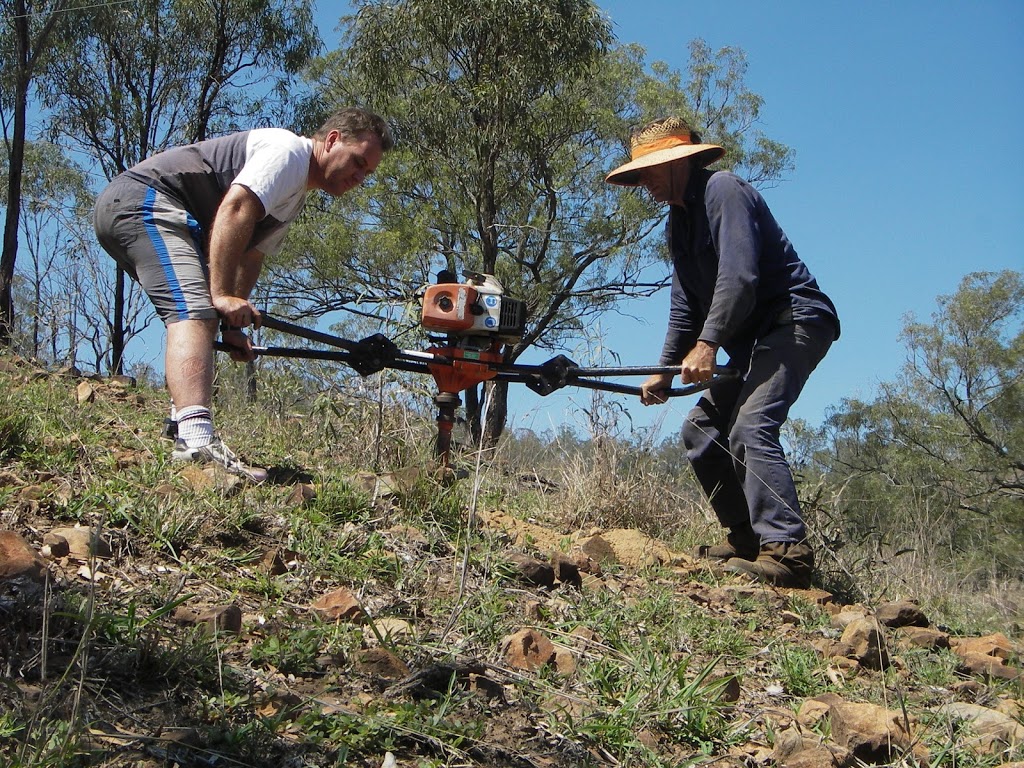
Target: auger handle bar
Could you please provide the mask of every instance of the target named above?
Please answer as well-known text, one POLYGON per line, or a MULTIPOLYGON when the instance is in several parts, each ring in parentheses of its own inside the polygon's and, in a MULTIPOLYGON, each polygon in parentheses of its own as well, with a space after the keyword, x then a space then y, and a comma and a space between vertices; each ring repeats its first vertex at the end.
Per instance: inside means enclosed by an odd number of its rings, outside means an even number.
MULTIPOLYGON (((429 365, 453 365, 452 358, 427 352, 401 349, 385 336, 378 334, 356 341, 313 330, 261 313, 261 326, 334 347, 334 350, 272 346, 253 346, 252 351, 259 356, 325 360, 343 363, 365 377, 386 368, 408 372, 431 374, 429 365)), ((640 396, 641 387, 599 380, 604 377, 664 374, 677 374, 680 366, 656 366, 580 367, 564 355, 559 355, 540 365, 480 362, 471 363, 496 371, 491 380, 524 384, 543 397, 567 385, 620 394, 640 396)), ((707 389, 724 380, 739 377, 739 370, 719 366, 711 380, 662 391, 664 397, 687 396, 707 389)), ((215 342, 217 351, 231 352, 234 348, 222 342, 215 342)))

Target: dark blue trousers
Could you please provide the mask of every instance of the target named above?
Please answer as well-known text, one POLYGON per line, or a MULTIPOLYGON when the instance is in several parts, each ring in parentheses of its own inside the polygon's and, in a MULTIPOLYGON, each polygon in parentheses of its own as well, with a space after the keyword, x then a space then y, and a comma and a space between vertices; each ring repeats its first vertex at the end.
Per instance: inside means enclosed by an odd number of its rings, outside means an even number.
POLYGON ((682 431, 688 459, 721 524, 728 528, 750 523, 763 544, 775 542, 797 542, 806 539, 806 530, 801 514, 793 476, 780 441, 780 429, 810 375, 830 347, 835 335, 833 327, 790 323, 775 326, 756 342, 749 360, 730 360, 730 366, 747 369, 745 376, 716 384, 707 390, 689 414, 682 431))

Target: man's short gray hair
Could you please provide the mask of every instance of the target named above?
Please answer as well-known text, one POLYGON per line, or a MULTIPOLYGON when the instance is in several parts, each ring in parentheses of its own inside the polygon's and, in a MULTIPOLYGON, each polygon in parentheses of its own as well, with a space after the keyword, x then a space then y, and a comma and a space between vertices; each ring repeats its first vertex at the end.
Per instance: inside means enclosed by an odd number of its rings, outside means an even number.
POLYGON ((312 137, 319 140, 324 140, 329 132, 337 130, 344 139, 355 139, 365 133, 372 133, 379 138, 382 150, 386 152, 394 147, 395 142, 390 128, 382 117, 368 110, 358 107, 346 107, 332 114, 312 137))

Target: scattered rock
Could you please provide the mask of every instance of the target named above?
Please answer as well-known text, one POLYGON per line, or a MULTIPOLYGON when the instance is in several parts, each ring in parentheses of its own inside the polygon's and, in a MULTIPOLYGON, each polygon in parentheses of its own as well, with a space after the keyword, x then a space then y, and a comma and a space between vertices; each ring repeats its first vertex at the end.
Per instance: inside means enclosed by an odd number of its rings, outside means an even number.
POLYGON ((575 560, 560 552, 554 551, 550 557, 556 580, 567 585, 578 589, 582 588, 582 578, 579 566, 575 560))
POLYGON ((306 483, 297 483, 294 487, 288 499, 288 505, 295 507, 301 507, 306 505, 317 498, 317 490, 312 484, 306 483))
POLYGON ((989 680, 1003 680, 1012 681, 1022 677, 1022 671, 1008 665, 1001 659, 997 657, 975 652, 960 654, 961 662, 958 668, 961 672, 989 680))
POLYGON ((875 612, 876 619, 883 625, 889 627, 904 627, 908 626, 923 627, 929 626, 929 621, 918 605, 907 601, 880 604, 875 612))
POLYGON ((950 649, 950 636, 946 633, 936 629, 927 627, 909 626, 903 628, 900 633, 900 637, 906 646, 934 651, 938 649, 950 649))
POLYGON ((266 573, 271 576, 279 576, 294 570, 299 566, 302 557, 299 553, 292 550, 281 548, 274 548, 266 551, 258 567, 260 571, 266 573))
POLYGON ((1016 648, 1002 632, 980 637, 955 638, 951 641, 954 652, 962 656, 968 653, 977 653, 997 657, 1007 662, 1016 652, 1016 648))
POLYGON ((242 610, 236 605, 230 604, 208 608, 197 614, 196 623, 203 625, 210 634, 219 634, 228 633, 237 634, 241 632, 242 626, 242 610))
POLYGON ((890 663, 884 637, 878 624, 874 619, 868 618, 854 620, 848 624, 840 640, 843 650, 842 656, 856 659, 858 663, 867 668, 879 670, 887 668, 890 663))
POLYGON ((372 639, 376 640, 378 633, 384 642, 390 642, 413 634, 413 626, 409 622, 399 618, 393 617, 384 617, 372 620, 372 625, 368 622, 364 630, 364 634, 368 640, 372 639), (376 628, 376 633, 372 630, 376 628))
POLYGON ((321 615, 328 619, 359 623, 363 621, 366 615, 358 600, 348 588, 340 588, 315 600, 311 607, 321 615))
POLYGON ((109 543, 104 537, 95 535, 95 529, 84 527, 62 528, 54 528, 44 536, 43 543, 49 546, 54 556, 56 551, 66 551, 68 556, 81 560, 87 560, 92 557, 109 558, 112 554, 109 543))
POLYGON ((718 701, 728 703, 734 703, 739 701, 742 692, 740 680, 737 675, 726 675, 709 681, 709 688, 717 692, 716 697, 718 701))
POLYGON ((76 388, 76 395, 77 401, 80 405, 85 404, 94 403, 96 395, 94 387, 87 381, 81 381, 76 388))
POLYGON ((526 670, 535 670, 553 661, 555 653, 555 648, 551 641, 538 631, 529 628, 523 629, 508 637, 503 641, 501 652, 507 664, 512 668, 526 670))
POLYGON ((830 706, 831 735, 838 745, 847 749, 857 759, 870 764, 890 763, 896 757, 911 750, 915 745, 912 735, 905 728, 902 713, 885 709, 869 703, 852 703, 841 701, 830 706))
POLYGON ((407 677, 410 671, 407 665, 392 651, 382 648, 374 648, 360 652, 355 659, 355 667, 358 672, 387 680, 400 680, 407 677))
POLYGON ((572 652, 567 648, 555 646, 553 662, 556 669, 559 674, 566 677, 570 676, 575 673, 577 666, 576 660, 572 652))
POLYGON ((553 587, 555 579, 554 569, 550 564, 520 553, 506 553, 506 558, 515 571, 515 575, 520 582, 530 586, 549 588, 553 587))
POLYGON ((968 722, 977 739, 976 746, 979 752, 990 753, 1024 743, 1024 726, 1005 714, 976 704, 961 702, 953 702, 939 707, 938 712, 948 716, 955 720, 968 722))
POLYGON ((180 469, 180 475, 193 490, 198 493, 204 493, 210 491, 218 491, 226 496, 234 494, 242 488, 244 481, 238 476, 227 472, 224 468, 214 465, 201 466, 197 464, 189 464, 180 469))
POLYGON ((9 579, 19 577, 26 577, 35 581, 43 582, 46 572, 46 564, 24 538, 14 531, 0 531, 0 579, 9 579))

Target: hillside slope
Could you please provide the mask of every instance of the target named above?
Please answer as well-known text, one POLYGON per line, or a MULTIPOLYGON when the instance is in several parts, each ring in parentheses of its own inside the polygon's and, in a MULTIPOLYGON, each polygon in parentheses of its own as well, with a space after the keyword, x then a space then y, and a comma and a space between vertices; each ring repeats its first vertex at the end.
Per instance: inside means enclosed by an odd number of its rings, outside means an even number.
MULTIPOLYGON (((974 767, 1024 764, 1024 679, 1021 675, 1021 628, 1006 625, 968 638, 908 599, 872 605, 844 604, 826 590, 778 590, 745 582, 633 528, 568 527, 560 518, 559 483, 512 479, 493 468, 457 481, 437 482, 424 456, 391 473, 370 473, 363 464, 367 431, 343 432, 352 423, 342 406, 316 417, 258 418, 245 409, 225 415, 232 436, 273 462, 270 481, 254 488, 211 469, 171 465, 169 443, 160 439, 164 394, 128 383, 46 373, 21 360, 0 357, 0 764, 7 766, 260 766, 843 766, 873 765, 974 767)), ((408 448, 389 447, 384 455, 408 460, 408 448)))

